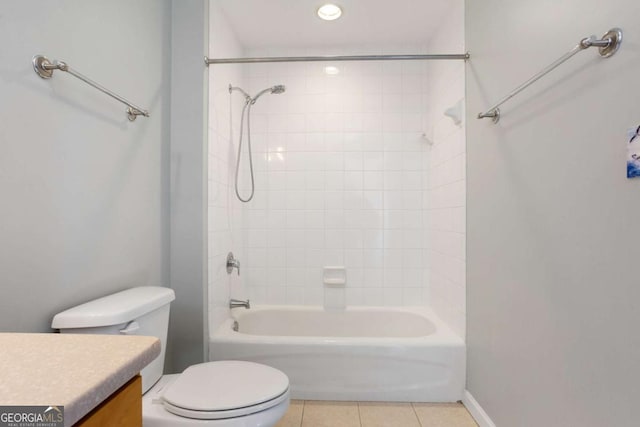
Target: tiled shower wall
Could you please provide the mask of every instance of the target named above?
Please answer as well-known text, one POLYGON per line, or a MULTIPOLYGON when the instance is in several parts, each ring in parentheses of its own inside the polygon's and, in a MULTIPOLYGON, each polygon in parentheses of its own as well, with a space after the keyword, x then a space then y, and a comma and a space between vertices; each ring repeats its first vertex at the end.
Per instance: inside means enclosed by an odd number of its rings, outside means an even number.
MULTIPOLYGON (((233 98, 234 102, 231 106, 228 88, 229 83, 242 86, 243 82, 243 71, 240 65, 211 66, 209 73, 210 106, 209 111, 209 139, 208 162, 209 166, 208 195, 208 251, 209 313, 210 331, 214 331, 229 315, 228 305, 230 297, 242 297, 241 276, 226 274, 225 263, 227 252, 232 251, 242 261, 245 257, 242 235, 242 215, 241 206, 235 197, 233 182, 236 154, 236 146, 230 135, 231 110, 236 111, 242 107, 241 100, 233 98)), ((243 55, 243 50, 215 2, 210 2, 210 57, 235 57, 243 55)), ((240 122, 235 122, 233 128, 237 129, 240 122)))
MULTIPOLYGON (((461 115, 464 122, 465 64, 460 61, 431 61, 427 64, 429 96, 428 121, 432 126, 429 131, 434 143, 430 154, 428 166, 429 176, 428 208, 429 212, 429 250, 431 306, 460 336, 465 337, 466 309, 466 172, 466 152, 464 123, 457 125, 443 112, 458 103, 462 105, 461 115)), ((464 17, 463 4, 457 1, 429 44, 430 52, 439 53, 464 52, 464 17)))
MULTIPOLYGON (((460 62, 391 62, 301 63, 214 66, 210 73, 209 240, 210 327, 213 332, 228 315, 227 305, 229 297, 251 298, 253 303, 322 305, 323 301, 322 266, 344 265, 347 270, 346 301, 348 305, 430 305, 463 337, 465 329, 465 128, 457 126, 442 112, 464 98, 464 64, 460 62), (236 91, 230 98, 228 84, 244 87, 251 94, 280 83, 288 86, 284 95, 263 95, 253 107, 251 118, 256 188, 254 201, 242 205, 235 197, 233 183, 243 97, 236 91), (242 265, 242 276, 227 276, 223 263, 229 250, 233 250, 242 265), (340 70, 338 75, 327 75, 323 69, 330 64, 340 70), (430 146, 423 136, 423 132, 434 145, 430 146)), ((428 46, 389 46, 384 49, 363 46, 333 50, 244 50, 214 3, 211 8, 211 57, 295 55, 409 53, 447 53, 464 51, 462 2, 458 1, 428 46)), ((241 167, 242 195, 249 194, 247 168, 241 167)))
MULTIPOLYGON (((264 96, 253 106, 251 119, 256 185, 256 197, 243 209, 247 256, 244 283, 251 299, 257 303, 322 305, 323 301, 322 266, 345 266, 347 272, 346 301, 347 305, 422 305, 429 301, 427 229, 428 195, 428 146, 423 134, 427 126, 428 85, 425 61, 385 62, 301 63, 246 65, 246 85, 251 94, 270 86, 283 83, 287 88, 285 94, 264 96), (339 74, 327 75, 324 68, 329 65, 337 67, 339 74)), ((366 53, 366 47, 347 51, 251 51, 248 56, 366 53)), ((419 46, 389 47, 389 52, 422 52, 419 46)))

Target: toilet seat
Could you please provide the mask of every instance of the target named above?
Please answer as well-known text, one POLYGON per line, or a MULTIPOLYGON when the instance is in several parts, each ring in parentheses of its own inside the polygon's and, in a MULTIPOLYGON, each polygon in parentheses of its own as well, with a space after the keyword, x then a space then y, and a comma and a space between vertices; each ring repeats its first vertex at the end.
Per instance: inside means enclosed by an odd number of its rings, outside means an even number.
POLYGON ((289 399, 289 381, 287 376, 276 369, 256 363, 240 361, 218 361, 194 365, 188 368, 172 383, 164 391, 162 397, 163 406, 167 411, 179 416, 205 420, 211 420, 240 417, 266 410, 289 399))

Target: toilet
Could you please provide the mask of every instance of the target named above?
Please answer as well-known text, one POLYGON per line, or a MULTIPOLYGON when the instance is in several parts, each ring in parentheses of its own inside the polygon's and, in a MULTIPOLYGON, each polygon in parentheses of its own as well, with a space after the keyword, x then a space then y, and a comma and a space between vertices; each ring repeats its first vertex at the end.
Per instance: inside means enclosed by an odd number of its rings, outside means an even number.
POLYGON ((197 426, 208 427, 273 427, 287 411, 290 398, 288 377, 279 370, 256 363, 240 361, 220 361, 197 364, 189 367, 180 374, 162 375, 163 370, 170 306, 176 295, 172 289, 161 287, 136 287, 79 305, 55 315, 52 322, 52 328, 59 329, 61 333, 142 335, 158 337, 161 342, 161 353, 153 362, 141 371, 143 395, 143 427, 197 426))

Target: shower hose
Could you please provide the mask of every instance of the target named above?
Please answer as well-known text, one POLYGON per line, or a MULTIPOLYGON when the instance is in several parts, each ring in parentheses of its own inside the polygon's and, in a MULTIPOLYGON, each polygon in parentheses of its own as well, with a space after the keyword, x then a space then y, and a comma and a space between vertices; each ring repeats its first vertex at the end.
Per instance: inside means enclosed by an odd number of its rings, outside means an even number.
POLYGON ((254 173, 253 169, 251 141, 250 120, 250 115, 251 107, 255 101, 247 97, 242 112, 240 127, 240 129, 237 160, 235 174, 235 192, 237 197, 241 202, 246 203, 253 199, 255 188, 254 173), (246 112, 247 128, 247 143, 249 162, 251 182, 251 191, 249 197, 245 199, 240 195, 238 182, 239 180, 239 172, 243 140, 243 132, 244 126, 245 114, 246 112))

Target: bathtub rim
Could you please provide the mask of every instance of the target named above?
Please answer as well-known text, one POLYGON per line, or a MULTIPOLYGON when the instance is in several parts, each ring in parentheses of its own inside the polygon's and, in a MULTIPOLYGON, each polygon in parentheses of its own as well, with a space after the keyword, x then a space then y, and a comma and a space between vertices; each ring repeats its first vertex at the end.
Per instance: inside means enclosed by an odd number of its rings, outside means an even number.
MULTIPOLYGON (((210 343, 221 342, 287 343, 291 342, 322 345, 330 343, 334 345, 397 345, 444 346, 465 347, 465 340, 455 333, 430 307, 416 306, 405 307, 397 306, 350 306, 343 311, 352 312, 400 312, 413 314, 425 318, 435 326, 436 331, 429 335, 414 337, 346 337, 324 336, 306 336, 290 335, 286 336, 270 335, 256 335, 233 331, 233 324, 236 320, 240 321, 245 313, 244 308, 235 308, 230 310, 230 315, 213 333, 210 337, 210 343)), ((286 311, 313 311, 320 312, 327 311, 321 306, 289 305, 271 305, 262 304, 251 307, 250 312, 279 310, 286 311)))

